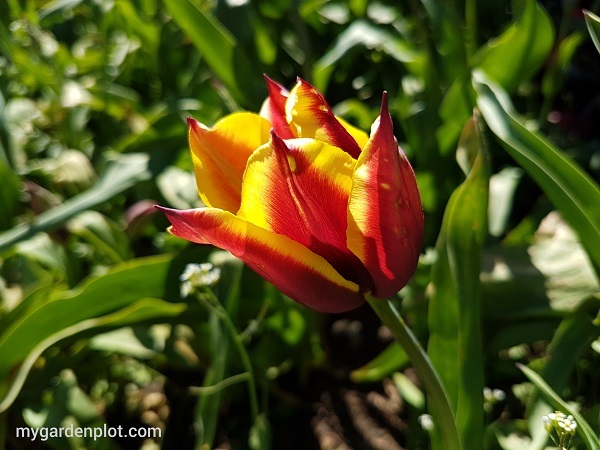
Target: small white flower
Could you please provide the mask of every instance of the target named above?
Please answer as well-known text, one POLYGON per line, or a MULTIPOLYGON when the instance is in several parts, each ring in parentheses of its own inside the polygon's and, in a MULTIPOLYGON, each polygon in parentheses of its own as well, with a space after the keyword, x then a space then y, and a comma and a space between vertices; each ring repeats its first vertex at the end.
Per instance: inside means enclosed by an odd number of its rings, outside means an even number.
POLYGON ((564 444, 569 442, 570 437, 574 436, 576 432, 577 424, 573 416, 571 415, 567 415, 559 411, 554 412, 542 417, 544 427, 547 432, 555 443, 561 447, 567 448, 564 444))
POLYGON ((186 265, 184 270, 180 277, 181 284, 180 289, 181 297, 188 297, 192 292, 198 288, 207 287, 211 286, 218 282, 221 272, 220 268, 216 267, 209 263, 193 264, 191 263, 186 265))

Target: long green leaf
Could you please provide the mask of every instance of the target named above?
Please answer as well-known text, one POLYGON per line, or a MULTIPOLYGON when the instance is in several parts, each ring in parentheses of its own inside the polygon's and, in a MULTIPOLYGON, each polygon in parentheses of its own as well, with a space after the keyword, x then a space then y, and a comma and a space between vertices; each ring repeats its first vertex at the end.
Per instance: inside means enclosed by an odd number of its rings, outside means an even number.
POLYGON ((509 154, 530 174, 578 235, 581 242, 592 260, 596 273, 600 274, 600 210, 600 190, 597 184, 572 160, 539 134, 526 128, 521 119, 518 118, 505 91, 491 81, 482 72, 474 72, 474 85, 478 95, 478 105, 485 120, 492 131, 500 140, 509 154))
POLYGON ((146 154, 126 154, 109 164, 102 176, 92 188, 37 216, 32 222, 20 225, 0 234, 0 253, 6 250, 17 242, 30 238, 39 232, 50 231, 54 230, 79 213, 86 210, 94 208, 141 181, 150 179, 152 175, 148 168, 149 158, 146 154))
MULTIPOLYGON (((445 212, 441 233, 437 243, 438 259, 432 270, 433 295, 430 300, 429 313, 430 339, 428 349, 431 359, 442 379, 451 398, 462 443, 470 448, 483 448, 483 367, 481 343, 480 292, 479 276, 483 243, 487 232, 487 213, 489 172, 487 160, 483 147, 479 120, 476 115, 464 128, 459 145, 460 149, 475 158, 466 180, 455 191, 451 197, 445 212)), ((434 437, 432 448, 442 448, 434 437)))
POLYGON ((101 317, 81 321, 58 331, 42 340, 32 349, 19 367, 5 395, 0 398, 0 413, 7 410, 14 401, 20 391, 31 368, 44 351, 61 340, 94 328, 103 327, 115 328, 142 322, 150 319, 170 317, 180 314, 185 310, 186 305, 169 303, 159 299, 147 298, 136 302, 114 313, 101 317))
POLYGON ((541 376, 528 367, 521 364, 516 365, 534 385, 539 389, 542 394, 556 409, 566 412, 574 417, 578 425, 578 433, 581 437, 589 450, 600 450, 600 441, 594 432, 592 428, 578 411, 569 404, 560 398, 544 380, 541 376))
MULTIPOLYGON (((170 262, 170 257, 161 256, 132 260, 118 265, 102 276, 88 279, 75 289, 69 290, 55 290, 40 292, 28 301, 24 301, 4 319, 9 321, 0 331, 0 380, 6 380, 12 370, 23 361, 30 352, 44 340, 81 321, 107 314, 124 307, 137 300, 144 298, 159 298, 164 295, 166 278, 170 262)), ((0 385, 0 396, 6 386, 0 385)))

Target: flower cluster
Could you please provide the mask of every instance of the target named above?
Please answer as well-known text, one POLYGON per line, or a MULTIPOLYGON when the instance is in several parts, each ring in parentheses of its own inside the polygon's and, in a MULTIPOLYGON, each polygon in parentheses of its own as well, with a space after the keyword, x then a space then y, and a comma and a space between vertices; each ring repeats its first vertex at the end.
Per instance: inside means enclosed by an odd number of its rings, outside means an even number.
POLYGON ((186 297, 198 289, 211 286, 217 283, 220 277, 221 272, 220 268, 216 267, 209 263, 204 263, 200 264, 187 264, 183 272, 180 276, 181 285, 180 288, 181 296, 186 297))
POLYGON ((542 417, 545 429, 559 449, 562 450, 567 448, 570 438, 576 434, 577 424, 572 415, 567 415, 560 411, 556 411, 542 417))
POLYGON ((199 244, 211 244, 229 251, 297 302, 321 312, 340 312, 352 309, 364 302, 367 294, 377 298, 386 298, 393 295, 407 283, 417 266, 423 235, 423 213, 413 169, 395 139, 385 92, 380 113, 372 127, 370 136, 336 117, 320 92, 301 78, 290 92, 266 77, 269 94, 259 114, 245 112, 228 115, 211 128, 189 118, 189 140, 199 194, 207 207, 181 211, 161 207, 172 224, 169 231, 173 234, 199 244))

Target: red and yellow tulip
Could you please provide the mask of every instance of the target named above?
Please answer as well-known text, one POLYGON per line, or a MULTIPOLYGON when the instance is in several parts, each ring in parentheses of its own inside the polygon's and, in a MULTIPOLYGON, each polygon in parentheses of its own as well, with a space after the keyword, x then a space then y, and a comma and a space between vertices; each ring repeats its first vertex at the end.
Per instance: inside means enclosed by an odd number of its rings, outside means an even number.
POLYGON ((395 140, 385 93, 383 97, 380 115, 372 126, 370 136, 336 117, 323 97, 314 87, 300 79, 290 92, 268 78, 269 95, 259 114, 245 112, 228 115, 211 128, 189 118, 189 140, 199 193, 207 207, 182 211, 163 208, 172 225, 169 230, 172 234, 200 244, 211 244, 229 251, 297 302, 321 312, 341 312, 360 306, 367 293, 379 298, 392 296, 407 283, 417 265, 423 234, 423 216, 420 198, 412 168, 395 140))

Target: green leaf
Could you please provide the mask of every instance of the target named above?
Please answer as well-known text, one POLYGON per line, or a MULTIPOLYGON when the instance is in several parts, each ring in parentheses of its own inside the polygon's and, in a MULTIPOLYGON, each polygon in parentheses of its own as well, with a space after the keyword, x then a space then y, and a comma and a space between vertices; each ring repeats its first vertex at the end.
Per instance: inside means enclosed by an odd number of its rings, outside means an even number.
POLYGON ((486 44, 479 52, 477 56, 478 60, 476 67, 486 73, 489 77, 509 91, 513 91, 521 83, 530 79, 544 62, 552 48, 554 40, 554 30, 551 19, 545 10, 534 0, 524 0, 522 12, 518 18, 502 35, 486 44))
POLYGON ((597 274, 600 274, 600 209, 600 190, 597 184, 572 160, 539 134, 526 128, 522 120, 518 118, 505 91, 490 81, 482 72, 474 72, 474 83, 478 96, 478 105, 485 120, 492 131, 500 140, 509 154, 530 174, 578 235, 581 242, 588 253, 597 274))
POLYGON ((0 253, 22 240, 30 238, 39 232, 54 230, 76 215, 83 211, 94 208, 141 181, 150 179, 152 175, 148 168, 149 160, 148 154, 128 154, 120 156, 109 164, 100 179, 92 188, 37 216, 32 222, 20 225, 0 234, 0 253))
POLYGON ((600 51, 600 17, 599 17, 591 12, 584 9, 585 22, 593 42, 599 53, 600 51))
POLYGON ((586 446, 590 450, 600 450, 600 441, 589 424, 585 420, 581 414, 573 407, 559 397, 556 393, 546 382, 541 376, 528 367, 518 363, 517 366, 525 375, 540 391, 549 403, 556 409, 569 414, 574 417, 578 425, 578 433, 582 438, 586 446))
MULTIPOLYGON (((459 145, 467 153, 476 156, 466 179, 453 193, 447 206, 437 246, 438 259, 432 268, 432 294, 429 307, 429 322, 430 334, 428 353, 446 388, 451 400, 462 442, 473 448, 483 448, 483 367, 480 326, 480 284, 479 277, 483 244, 487 231, 488 184, 489 174, 487 159, 483 146, 479 118, 475 116, 464 126, 459 145)), ((442 448, 434 435, 432 441, 434 448, 442 448)))
POLYGON ((191 39, 194 45, 202 55, 210 68, 222 81, 238 102, 243 103, 259 100, 259 95, 266 91, 265 87, 256 82, 262 83, 262 77, 257 67, 251 65, 246 55, 240 50, 234 36, 214 17, 207 14, 188 0, 165 0, 165 5, 175 21, 191 39))
POLYGON ((408 357, 405 352, 398 344, 394 342, 367 364, 351 372, 350 377, 355 383, 363 383, 376 382, 405 367, 409 364, 408 357))
MULTIPOLYGON (((186 304, 175 304, 152 298, 145 298, 129 305, 111 314, 101 317, 86 319, 65 327, 51 334, 46 332, 35 345, 27 351, 27 354, 9 383, 0 387, 6 392, 0 391, 0 412, 5 411, 14 401, 21 389, 30 370, 38 359, 47 348, 68 337, 99 327, 108 327, 115 328, 129 325, 153 319, 162 319, 179 315, 186 309, 186 304)), ((35 316, 31 319, 24 321, 19 332, 24 333, 24 329, 35 325, 39 318, 35 316)), ((27 336, 21 334, 22 340, 33 343, 27 336)), ((4 351, 6 346, 3 342, 0 346, 0 351, 4 351)), ((73 312, 72 308, 66 307, 68 311, 73 312)), ((80 310, 85 309, 79 306, 80 310)))
MULTIPOLYGON (((83 321, 94 319, 101 315, 126 307, 136 300, 147 298, 160 298, 164 294, 166 278, 170 262, 170 257, 161 256, 134 260, 118 265, 102 276, 88 279, 72 290, 54 290, 39 292, 23 301, 2 320, 3 325, 0 329, 0 380, 11 381, 10 373, 35 351, 40 350, 42 342, 56 342, 55 337, 67 333, 65 329, 77 330, 83 321)), ((0 395, 4 398, 7 387, 0 384, 0 395)), ((114 325, 122 325, 126 321, 116 322, 118 316, 112 319, 114 325)))

